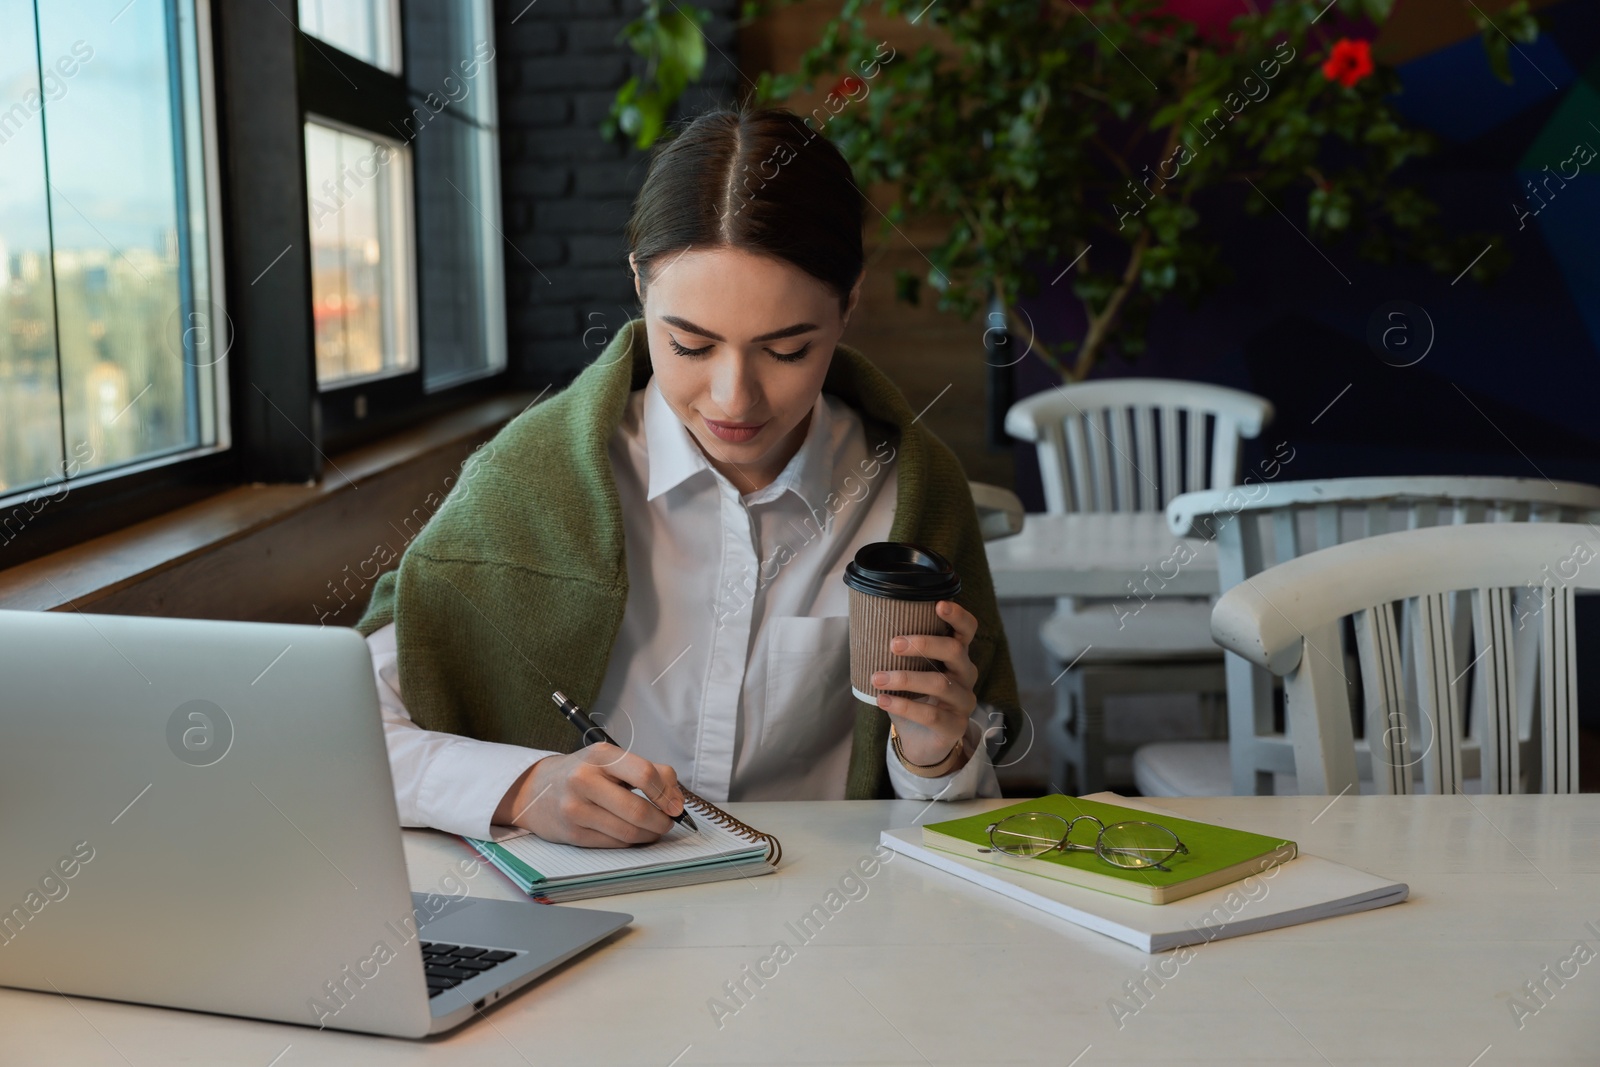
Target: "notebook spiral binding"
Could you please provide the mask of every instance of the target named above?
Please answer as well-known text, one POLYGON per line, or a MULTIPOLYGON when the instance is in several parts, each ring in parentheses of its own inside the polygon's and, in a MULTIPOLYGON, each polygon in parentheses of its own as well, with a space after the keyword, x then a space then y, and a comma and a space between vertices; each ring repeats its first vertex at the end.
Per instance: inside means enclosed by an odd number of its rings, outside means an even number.
POLYGON ((767 844, 768 851, 766 861, 775 868, 781 859, 782 851, 781 844, 775 836, 760 831, 744 823, 722 809, 687 789, 679 786, 687 802, 694 804, 699 810, 696 814, 703 814, 713 822, 750 840, 767 844))

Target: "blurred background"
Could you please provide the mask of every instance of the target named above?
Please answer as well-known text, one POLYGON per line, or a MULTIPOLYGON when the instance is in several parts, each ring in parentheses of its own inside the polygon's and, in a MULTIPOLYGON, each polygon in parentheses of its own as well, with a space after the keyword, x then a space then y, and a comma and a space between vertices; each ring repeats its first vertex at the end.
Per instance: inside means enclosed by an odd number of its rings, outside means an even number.
MULTIPOLYGON (((791 107, 845 152, 869 201, 864 299, 845 339, 885 369, 977 481, 1012 491, 1030 516, 1052 509, 1035 443, 1006 432, 1015 403, 1094 380, 1163 379, 1227 386, 1271 401, 1270 424, 1239 442, 1242 472, 1292 452, 1290 480, 1450 475, 1600 484, 1595 405, 1600 337, 1600 9, 1588 0, 1084 0, 680 3, 651 0, 238 0, 85 0, 71 4, 0 3, 0 606, 347 623, 453 484, 465 457, 521 408, 569 382, 637 311, 621 233, 654 143, 703 108, 750 99, 791 107)), ((1027 706, 1053 716, 1063 662, 1037 634, 1066 607, 1055 597, 1015 597, 1004 610, 1027 706)), ((1216 738, 1216 711, 1195 695, 1126 693, 1105 726, 1112 738, 1216 738)), ((1593 618, 1579 598, 1579 688, 1592 694, 1593 618)), ((1048 744, 1007 772, 1018 789, 1049 783, 1048 744)))

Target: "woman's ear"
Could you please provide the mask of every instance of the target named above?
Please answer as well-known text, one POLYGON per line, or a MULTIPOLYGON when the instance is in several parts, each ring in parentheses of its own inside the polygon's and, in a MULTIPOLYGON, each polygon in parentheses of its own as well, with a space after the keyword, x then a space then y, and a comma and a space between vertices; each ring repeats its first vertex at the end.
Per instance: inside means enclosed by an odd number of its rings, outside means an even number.
POLYGON ((642 304, 643 300, 642 291, 637 263, 635 259, 634 253, 630 252, 628 256, 628 260, 633 276, 636 295, 642 304))
POLYGON ((842 328, 847 326, 849 317, 858 303, 866 272, 864 265, 851 290, 842 319, 842 328))

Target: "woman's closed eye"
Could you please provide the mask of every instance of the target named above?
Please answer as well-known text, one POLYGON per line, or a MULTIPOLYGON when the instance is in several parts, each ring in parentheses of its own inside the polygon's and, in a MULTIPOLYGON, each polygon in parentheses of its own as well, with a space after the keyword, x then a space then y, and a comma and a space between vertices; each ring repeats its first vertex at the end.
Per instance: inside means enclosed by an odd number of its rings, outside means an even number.
MULTIPOLYGON (((797 362, 805 357, 812 344, 808 342, 798 350, 791 352, 779 352, 772 349, 766 349, 776 360, 788 363, 797 362)), ((688 357, 696 357, 707 354, 714 346, 709 344, 697 349, 689 349, 680 344, 676 339, 669 334, 668 339, 670 346, 678 355, 688 357)))
POLYGON ((771 349, 766 350, 781 362, 789 363, 796 362, 804 358, 811 346, 811 342, 808 342, 798 350, 791 352, 778 352, 771 349))
POLYGON ((713 346, 709 344, 697 349, 688 349, 684 347, 673 337, 669 335, 668 339, 671 346, 678 355, 691 357, 696 356, 703 355, 709 352, 713 346))

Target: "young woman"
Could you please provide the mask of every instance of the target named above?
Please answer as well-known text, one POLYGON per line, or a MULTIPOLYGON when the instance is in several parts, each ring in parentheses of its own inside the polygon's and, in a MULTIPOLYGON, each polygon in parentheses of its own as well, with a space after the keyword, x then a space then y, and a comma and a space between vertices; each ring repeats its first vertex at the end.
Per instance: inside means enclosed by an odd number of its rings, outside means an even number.
POLYGON ((622 846, 657 839, 683 807, 678 780, 711 801, 891 796, 950 799, 1000 795, 990 759, 1019 726, 1016 690, 968 485, 960 465, 862 354, 839 344, 863 281, 863 202, 844 157, 790 112, 712 111, 689 124, 655 153, 626 234, 641 311, 566 390, 520 414, 472 457, 450 495, 387 575, 358 625, 373 653, 402 822, 489 838, 493 823, 584 846, 622 846), (892 651, 923 658, 928 670, 888 672, 873 685, 920 695, 880 698, 876 708, 853 698, 848 678, 848 599, 842 570, 863 544, 885 540, 916 542, 949 558, 962 578, 959 599, 937 604, 954 635, 895 637, 892 651), (549 698, 557 688, 602 719, 618 744, 585 747, 549 698))

